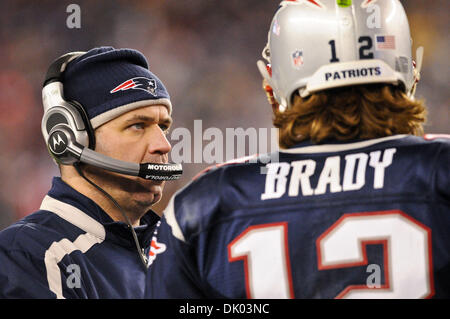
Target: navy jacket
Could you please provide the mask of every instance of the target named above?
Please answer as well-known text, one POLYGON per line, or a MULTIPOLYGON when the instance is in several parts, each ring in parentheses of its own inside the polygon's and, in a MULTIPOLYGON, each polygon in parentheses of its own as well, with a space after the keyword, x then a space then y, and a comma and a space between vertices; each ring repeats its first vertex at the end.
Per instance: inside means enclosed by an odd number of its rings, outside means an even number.
POLYGON ((268 162, 261 156, 258 161, 223 165, 204 174, 175 195, 171 200, 157 229, 154 260, 149 270, 146 297, 151 298, 337 298, 450 298, 450 139, 398 135, 378 139, 316 145, 306 142, 295 147, 278 153, 279 162, 268 162))
MULTIPOLYGON (((0 232, 0 298, 142 298, 144 294, 144 285, 146 270, 141 262, 130 231, 125 223, 115 222, 95 203, 69 186, 56 176, 50 191, 43 200, 40 210, 26 217, 0 232)), ((154 212, 150 211, 141 220, 141 225, 135 228, 141 245, 148 256, 154 227, 159 218, 154 212)))

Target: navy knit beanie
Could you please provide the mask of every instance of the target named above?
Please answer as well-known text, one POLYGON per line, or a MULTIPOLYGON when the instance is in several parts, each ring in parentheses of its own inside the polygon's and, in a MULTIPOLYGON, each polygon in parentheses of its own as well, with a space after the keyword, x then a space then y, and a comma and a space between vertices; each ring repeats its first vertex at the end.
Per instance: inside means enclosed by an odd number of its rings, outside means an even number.
POLYGON ((111 47, 101 47, 92 49, 86 53, 70 62, 63 73, 64 93, 65 100, 75 100, 83 106, 94 129, 111 120, 125 113, 138 108, 151 105, 163 105, 167 107, 169 114, 171 114, 172 108, 169 95, 165 87, 158 77, 149 71, 146 58, 138 51, 131 49, 115 49, 111 47))

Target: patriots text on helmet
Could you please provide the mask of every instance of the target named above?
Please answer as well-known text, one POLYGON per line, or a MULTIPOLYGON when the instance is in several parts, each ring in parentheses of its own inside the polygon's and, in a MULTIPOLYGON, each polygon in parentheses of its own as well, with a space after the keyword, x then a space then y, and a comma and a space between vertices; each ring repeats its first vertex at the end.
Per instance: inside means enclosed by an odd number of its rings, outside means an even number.
POLYGON ((381 68, 379 67, 369 67, 365 68, 361 68, 344 70, 333 72, 327 72, 324 74, 325 78, 326 81, 335 80, 341 80, 343 79, 354 78, 372 76, 381 76, 381 68))

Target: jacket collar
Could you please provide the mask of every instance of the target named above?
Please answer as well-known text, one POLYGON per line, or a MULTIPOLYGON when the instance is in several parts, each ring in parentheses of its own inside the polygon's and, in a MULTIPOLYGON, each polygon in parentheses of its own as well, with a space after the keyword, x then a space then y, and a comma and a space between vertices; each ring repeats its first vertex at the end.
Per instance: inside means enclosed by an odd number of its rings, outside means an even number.
MULTIPOLYGON (((107 241, 112 241, 120 245, 128 247, 134 247, 135 245, 131 232, 127 224, 123 222, 115 221, 99 206, 94 201, 80 193, 67 184, 59 177, 54 177, 52 183, 52 187, 42 202, 41 209, 50 211, 83 230, 107 241)), ((141 219, 141 225, 134 228, 141 246, 146 247, 150 244, 155 226, 160 218, 154 211, 150 210, 141 219)))

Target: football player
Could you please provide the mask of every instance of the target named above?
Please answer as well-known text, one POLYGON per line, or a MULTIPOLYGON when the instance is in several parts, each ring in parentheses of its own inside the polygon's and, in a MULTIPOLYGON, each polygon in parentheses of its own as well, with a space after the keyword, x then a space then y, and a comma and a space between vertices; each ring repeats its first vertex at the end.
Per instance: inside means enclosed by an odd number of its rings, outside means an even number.
POLYGON ((149 270, 146 297, 156 298, 450 298, 450 185, 449 172, 450 140, 443 136, 422 134, 426 110, 423 102, 413 99, 418 80, 423 50, 418 49, 416 66, 413 61, 409 25, 404 9, 399 0, 377 1, 296 0, 282 2, 273 18, 263 55, 269 63, 257 62, 264 79, 264 88, 273 107, 275 127, 279 128, 279 146, 278 161, 262 161, 223 165, 209 170, 172 197, 160 223, 151 253, 153 262, 149 270), (372 19, 375 11, 379 14, 379 24, 372 19))

